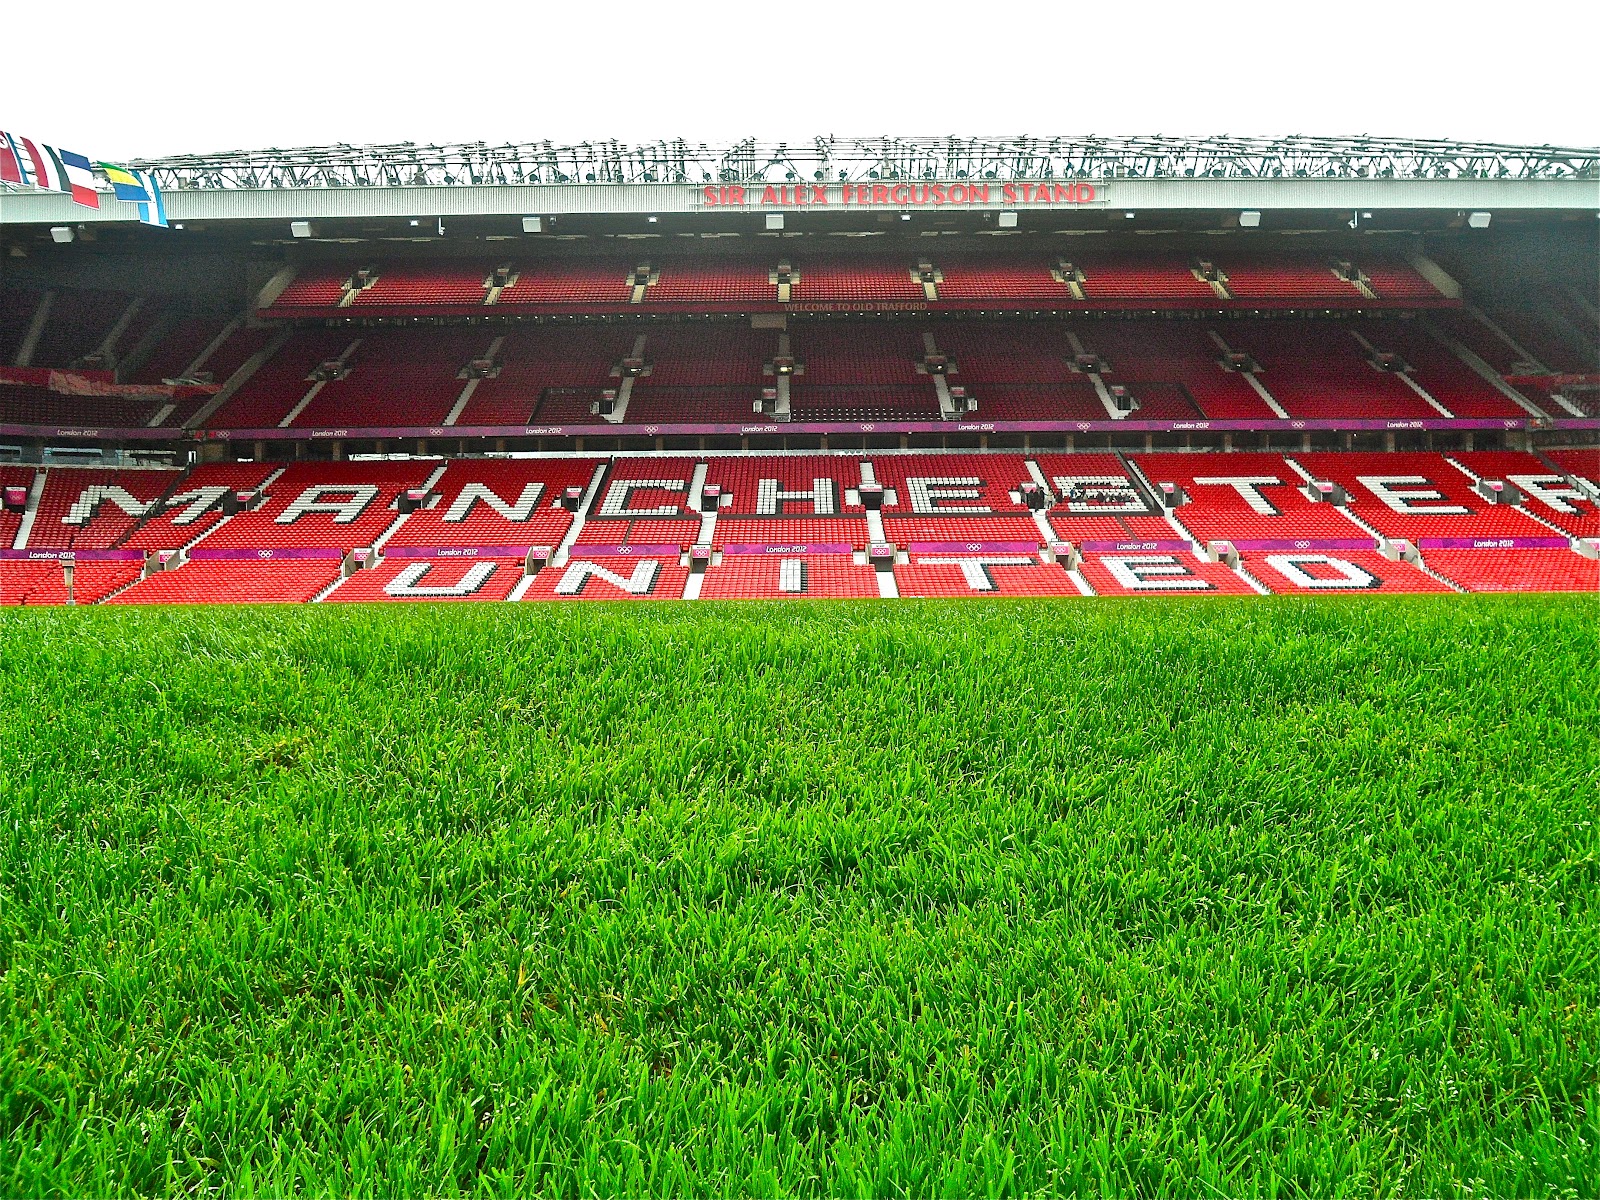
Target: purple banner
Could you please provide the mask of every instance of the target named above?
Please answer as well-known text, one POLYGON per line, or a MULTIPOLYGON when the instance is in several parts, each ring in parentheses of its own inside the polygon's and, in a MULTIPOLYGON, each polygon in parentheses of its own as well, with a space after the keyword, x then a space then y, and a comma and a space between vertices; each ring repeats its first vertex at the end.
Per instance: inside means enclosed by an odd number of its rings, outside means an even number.
POLYGON ((1240 552, 1281 551, 1374 550, 1378 547, 1376 541, 1370 538, 1318 538, 1296 539, 1239 539, 1225 538, 1233 547, 1240 552))
POLYGON ((77 439, 103 441, 173 441, 177 442, 198 440, 198 434, 181 428, 55 426, 23 424, 0 424, 0 436, 77 439))
POLYGON ((1040 542, 1004 541, 969 541, 965 542, 910 542, 908 552, 914 554, 930 554, 955 555, 976 553, 1012 555, 1038 553, 1040 542))
POLYGON ((1516 536, 1512 537, 1422 537, 1417 542, 1418 549, 1569 549, 1569 540, 1562 537, 1516 536))
POLYGON ((736 543, 724 545, 723 550, 724 555, 795 555, 800 556, 823 555, 849 555, 854 548, 848 543, 786 544, 736 543))
POLYGON ((680 553, 680 547, 676 544, 579 544, 571 547, 569 556, 578 558, 612 556, 657 557, 677 557, 680 553))
POLYGON ((189 552, 189 558, 196 561, 215 560, 238 560, 343 559, 345 551, 330 547, 276 548, 208 548, 200 547, 189 552))
POLYGON ((525 545, 494 545, 443 547, 399 546, 390 545, 383 549, 384 558, 409 559, 437 559, 470 557, 493 558, 521 558, 536 550, 542 550, 545 558, 550 557, 550 548, 525 545))
POLYGON ((1142 541, 1132 540, 1122 541, 1100 540, 1085 540, 1078 545, 1082 553, 1113 553, 1136 552, 1171 553, 1189 553, 1192 549, 1191 543, 1182 540, 1170 539, 1155 539, 1142 541))
POLYGON ((92 550, 38 548, 20 550, 0 549, 0 561, 124 562, 142 562, 146 556, 143 550, 115 549, 92 550))
MULTIPOLYGON (((211 430, 204 437, 229 440, 328 440, 394 438, 563 437, 651 437, 661 435, 766 435, 843 433, 1140 432, 1251 432, 1453 430, 1522 430, 1534 425, 1528 418, 1483 419, 1441 418, 1394 420, 1370 419, 1196 419, 1190 420, 1139 420, 925 421, 738 423, 585 424, 493 426, 367 427, 211 430)), ((1596 426, 1600 422, 1552 421, 1545 423, 1552 428, 1596 426)))
POLYGON ((647 437, 666 435, 766 435, 852 433, 986 433, 1249 432, 1453 430, 1600 429, 1600 418, 1559 418, 1537 421, 1526 418, 1434 418, 1405 420, 1343 419, 1199 419, 1174 421, 1118 420, 951 422, 803 422, 759 424, 713 423, 474 426, 354 426, 330 429, 306 428, 255 428, 196 431, 175 428, 62 426, 26 424, 0 424, 0 436, 47 439, 57 438, 108 442, 291 441, 399 438, 647 437))

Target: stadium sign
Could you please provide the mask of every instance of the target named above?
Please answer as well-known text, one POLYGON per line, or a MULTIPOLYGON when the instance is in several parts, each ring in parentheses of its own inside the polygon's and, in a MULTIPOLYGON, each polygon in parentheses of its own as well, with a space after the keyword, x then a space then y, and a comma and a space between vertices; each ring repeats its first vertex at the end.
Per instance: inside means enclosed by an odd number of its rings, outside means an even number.
POLYGON ((1024 206, 1086 205, 1106 202, 1105 187, 1086 182, 1018 181, 1006 182, 960 181, 951 183, 891 183, 785 184, 760 187, 738 184, 708 185, 691 194, 692 205, 708 208, 788 207, 835 208, 886 207, 898 209, 1002 204, 1024 206))

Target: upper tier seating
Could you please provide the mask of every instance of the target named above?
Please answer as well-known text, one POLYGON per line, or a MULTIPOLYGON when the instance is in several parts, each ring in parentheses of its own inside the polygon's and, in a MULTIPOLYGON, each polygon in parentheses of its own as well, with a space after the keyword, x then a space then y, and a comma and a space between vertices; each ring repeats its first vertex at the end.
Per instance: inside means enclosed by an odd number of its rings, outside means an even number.
POLYGON ((64 288, 55 290, 55 298, 32 358, 34 366, 67 367, 95 351, 133 299, 131 295, 117 292, 64 288))
POLYGON ((42 292, 28 287, 0 287, 0 365, 12 365, 22 345, 42 297, 42 292))
POLYGON ((268 499, 260 508, 235 515, 206 536, 201 545, 206 548, 333 548, 345 550, 370 546, 399 519, 395 503, 400 492, 421 487, 441 464, 423 461, 376 462, 300 463, 289 466, 267 489, 268 499))
POLYGON ((238 560, 194 560, 178 568, 157 572, 107 601, 116 604, 308 603, 339 577, 340 561, 334 559, 238 560))
POLYGON ((916 372, 915 364, 925 353, 919 330, 909 325, 861 326, 822 323, 798 326, 791 330, 791 351, 804 371, 795 375, 791 384, 791 414, 794 421, 939 420, 938 400, 931 379, 916 372))
POLYGON ((145 427, 169 402, 166 397, 139 396, 117 397, 113 396, 93 397, 63 395, 43 387, 23 385, 2 385, 0 389, 0 423, 11 423, 71 427, 91 426, 103 429, 145 427))
MULTIPOLYGON (((226 325, 226 320, 220 317, 184 316, 179 318, 161 339, 143 363, 130 377, 132 382, 152 384, 159 383, 164 379, 178 377, 204 350, 226 325)), ((217 383, 225 382, 223 378, 216 378, 217 383)), ((209 363, 203 369, 213 369, 209 363)))
POLYGON ((642 252, 638 258, 603 260, 533 262, 521 265, 517 282, 501 293, 497 305, 510 309, 532 305, 623 308, 628 305, 631 291, 630 277, 642 260, 648 260, 648 252, 642 252))
POLYGON ((925 298, 922 286, 911 279, 916 256, 912 254, 900 259, 867 259, 839 256, 805 256, 792 259, 800 280, 792 286, 792 298, 795 303, 923 302, 925 298))
MULTIPOLYGON (((1106 321, 1077 327, 1086 351, 1098 354, 1109 363, 1106 383, 1127 385, 1138 399, 1142 394, 1138 384, 1144 381, 1171 381, 1182 385, 1189 392, 1202 415, 1217 419, 1276 419, 1276 415, 1240 373, 1224 370, 1219 361, 1223 355, 1202 323, 1190 321, 1106 321)), ((1146 416, 1142 408, 1135 416, 1146 416)))
POLYGON ((748 259, 734 259, 723 261, 670 260, 662 264, 659 281, 646 293, 650 304, 670 303, 688 306, 696 304, 758 303, 774 301, 777 287, 769 280, 769 267, 748 259))
POLYGON ((1414 541, 1426 537, 1551 537, 1554 531, 1512 507, 1493 505, 1475 492, 1470 478, 1439 454, 1413 453, 1299 453, 1289 456, 1315 478, 1340 484, 1348 494, 1350 512, 1382 535, 1414 541))
MULTIPOLYGON (((1190 253, 1176 246, 1098 246, 1087 241, 1053 248, 949 245, 940 241, 869 246, 856 253, 775 242, 761 252, 706 258, 662 251, 667 242, 641 243, 636 256, 520 257, 508 264, 517 280, 498 294, 490 310, 601 311, 740 311, 781 307, 773 274, 782 259, 796 272, 787 304, 797 307, 1111 307, 1258 307, 1264 304, 1352 308, 1396 303, 1431 307, 1450 303, 1410 265, 1384 260, 1359 262, 1376 300, 1332 270, 1334 256, 1228 242, 1207 253, 1223 273, 1231 300, 1195 274, 1190 253), (936 299, 930 297, 912 272, 923 260, 933 265, 936 299), (1057 276, 1065 260, 1082 276, 1078 292, 1057 276), (647 264, 651 280, 642 295, 634 296, 635 271, 647 264)), ((484 285, 497 265, 482 260, 409 262, 399 259, 375 264, 376 280, 351 294, 350 311, 421 315, 483 308, 490 295, 484 285)), ((275 314, 330 313, 339 307, 357 263, 305 265, 269 308, 275 314)))
POLYGON ((523 576, 521 559, 512 558, 483 558, 473 557, 435 560, 394 558, 353 574, 326 596, 324 602, 504 601, 508 598, 523 576))
POLYGON ((151 506, 179 482, 180 472, 160 470, 120 470, 50 467, 46 473, 46 480, 26 549, 107 549, 119 546, 151 506))
POLYGON ((1226 277, 1226 288, 1234 298, 1257 300, 1281 300, 1299 304, 1314 304, 1327 301, 1348 302, 1361 296, 1359 289, 1348 280, 1337 275, 1325 258, 1246 249, 1234 247, 1217 253, 1216 260, 1226 277))
POLYGON ((1065 303, 1073 299, 1067 286, 1051 276, 1049 263, 1042 258, 1011 261, 968 254, 960 256, 938 256, 937 264, 944 279, 937 285, 941 300, 960 301, 992 301, 999 297, 1045 303, 1065 303))
POLYGON ((1410 321, 1389 320, 1364 323, 1358 328, 1378 350, 1398 352, 1413 369, 1413 378, 1458 418, 1520 418, 1527 415, 1523 409, 1502 394, 1427 332, 1410 321))
POLYGON ((466 384, 456 375, 469 360, 485 354, 492 336, 481 329, 381 329, 362 332, 361 345, 348 361, 349 373, 345 378, 329 381, 291 423, 292 427, 429 426, 443 423, 466 384))
POLYGON ((1073 262, 1084 274, 1083 291, 1090 300, 1185 300, 1205 305, 1216 304, 1218 299, 1208 283, 1196 277, 1185 261, 1177 255, 1141 258, 1128 254, 1105 253, 1091 248, 1073 262))
POLYGON ((1251 353, 1263 369, 1258 378, 1292 418, 1409 419, 1437 418, 1443 415, 1393 374, 1378 370, 1367 361, 1367 353, 1343 325, 1285 321, 1230 323, 1224 332, 1231 349, 1251 353))
POLYGON ((569 530, 574 516, 560 503, 566 487, 588 488, 599 459, 551 459, 547 460, 471 460, 451 462, 432 490, 439 495, 436 502, 409 515, 387 545, 394 547, 521 546, 558 545, 569 530))
POLYGON ((488 264, 423 263, 386 265, 375 282, 355 293, 350 306, 354 312, 381 306, 424 306, 428 305, 479 306, 484 304, 487 293, 484 282, 494 269, 488 264))
POLYGON ((271 428, 279 425, 314 385, 308 376, 325 361, 337 359, 354 345, 358 351, 362 331, 343 329, 311 329, 298 331, 239 388, 206 423, 211 428, 271 428))
POLYGON ((651 373, 635 380, 627 413, 628 423, 749 422, 752 418, 752 405, 771 378, 763 375, 763 366, 776 355, 778 343, 775 332, 734 325, 718 325, 652 329, 647 335, 643 352, 651 373))
POLYGON ((331 308, 339 304, 346 290, 345 283, 351 276, 351 267, 342 265, 324 263, 302 266, 273 303, 274 308, 331 308))
POLYGON ((637 331, 619 328, 553 327, 521 330, 507 334, 496 357, 501 369, 497 377, 481 379, 455 424, 460 425, 525 425, 531 422, 585 424, 598 421, 589 408, 602 389, 618 386, 609 371, 632 351, 637 331), (574 394, 545 396, 547 388, 578 389, 574 394))

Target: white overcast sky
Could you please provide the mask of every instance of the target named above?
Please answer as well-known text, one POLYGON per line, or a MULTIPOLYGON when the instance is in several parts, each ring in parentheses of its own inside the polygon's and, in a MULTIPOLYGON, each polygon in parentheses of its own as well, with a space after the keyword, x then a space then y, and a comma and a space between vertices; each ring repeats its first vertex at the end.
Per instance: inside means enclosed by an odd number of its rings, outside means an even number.
POLYGON ((1007 0, 774 3, 499 2, 362 4, 209 0, 136 5, 90 0, 69 7, 21 0, 7 7, 3 37, 11 49, 0 77, 0 127, 100 159, 331 143, 580 140, 797 140, 815 135, 1364 134, 1600 146, 1600 109, 1592 67, 1600 36, 1600 2, 1524 0, 1520 3, 1206 0, 1183 4, 1136 0, 1097 4, 1007 0))

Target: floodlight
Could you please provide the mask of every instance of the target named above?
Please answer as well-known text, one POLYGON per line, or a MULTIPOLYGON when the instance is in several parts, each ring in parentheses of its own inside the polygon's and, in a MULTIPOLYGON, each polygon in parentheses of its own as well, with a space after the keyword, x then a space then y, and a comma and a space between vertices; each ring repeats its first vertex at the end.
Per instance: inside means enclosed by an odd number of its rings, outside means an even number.
POLYGON ((524 216, 522 219, 522 231, 525 233, 542 233, 542 219, 538 216, 524 216))
POLYGON ((50 230, 53 240, 58 243, 71 243, 74 239, 74 232, 72 228, 68 226, 53 226, 50 230))
POLYGON ((1018 224, 1018 214, 1014 211, 1001 211, 998 215, 997 225, 1001 228, 1015 228, 1018 224))
POLYGON ((310 238, 313 234, 312 226, 309 221, 303 220, 297 220, 290 223, 290 227, 292 236, 298 238, 310 238))
POLYGON ((1248 210, 1240 212, 1239 219, 1239 226, 1246 228, 1254 228, 1259 227, 1261 220, 1261 213, 1257 210, 1248 210))
POLYGON ((1467 223, 1470 228, 1479 229, 1487 228, 1490 224, 1492 213, 1485 211, 1476 211, 1469 213, 1467 223))
POLYGON ((784 214, 780 213, 770 213, 765 215, 765 228, 768 230, 780 230, 784 229, 785 223, 784 214))

